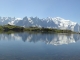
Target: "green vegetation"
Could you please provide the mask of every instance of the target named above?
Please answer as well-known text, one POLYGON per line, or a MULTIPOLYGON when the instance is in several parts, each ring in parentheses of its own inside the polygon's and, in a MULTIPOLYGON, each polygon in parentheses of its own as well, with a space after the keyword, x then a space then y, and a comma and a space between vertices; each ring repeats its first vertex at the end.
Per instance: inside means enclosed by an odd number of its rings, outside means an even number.
POLYGON ((0 33, 7 33, 7 34, 19 32, 23 32, 24 30, 24 28, 19 26, 11 25, 10 24, 6 25, 0 26, 0 33))
POLYGON ((12 31, 19 32, 24 31, 24 28, 19 26, 11 25, 10 24, 2 26, 4 32, 5 31, 12 31))
POLYGON ((9 25, 6 25, 0 26, 0 32, 3 32, 1 33, 5 32, 6 33, 7 32, 8 33, 21 32, 26 32, 24 31, 30 32, 43 33, 76 33, 70 30, 61 30, 57 29, 47 28, 41 27, 43 28, 35 27, 28 27, 26 28, 18 26, 7 24, 9 25))
POLYGON ((49 28, 43 28, 33 27, 29 28, 31 27, 27 28, 25 28, 25 31, 37 32, 46 33, 73 33, 73 31, 69 30, 62 30, 49 28))

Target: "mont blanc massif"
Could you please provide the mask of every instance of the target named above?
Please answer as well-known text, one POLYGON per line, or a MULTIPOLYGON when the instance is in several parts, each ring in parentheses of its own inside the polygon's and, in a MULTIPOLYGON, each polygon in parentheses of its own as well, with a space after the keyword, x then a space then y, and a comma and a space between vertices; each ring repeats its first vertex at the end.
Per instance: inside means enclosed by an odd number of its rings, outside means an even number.
POLYGON ((80 25, 78 23, 70 21, 71 20, 68 20, 58 17, 53 18, 49 17, 41 19, 37 17, 27 17, 21 18, 17 18, 13 17, 15 18, 7 17, 0 17, 0 25, 4 25, 8 24, 20 26, 27 27, 31 27, 31 26, 35 27, 33 26, 42 27, 49 28, 62 29, 66 29, 78 32, 80 32, 80 25))

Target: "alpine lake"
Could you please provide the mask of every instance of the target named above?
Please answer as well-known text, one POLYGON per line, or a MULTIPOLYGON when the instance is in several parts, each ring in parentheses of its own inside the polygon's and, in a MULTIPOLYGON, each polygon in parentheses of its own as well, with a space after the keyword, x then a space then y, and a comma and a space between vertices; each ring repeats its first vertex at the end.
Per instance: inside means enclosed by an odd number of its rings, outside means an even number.
POLYGON ((0 60, 80 60, 80 34, 76 34, 60 33, 55 33, 51 34, 45 33, 33 33, 25 32, 21 32, 19 33, 13 33, 9 34, 3 33, 0 34, 0 60))

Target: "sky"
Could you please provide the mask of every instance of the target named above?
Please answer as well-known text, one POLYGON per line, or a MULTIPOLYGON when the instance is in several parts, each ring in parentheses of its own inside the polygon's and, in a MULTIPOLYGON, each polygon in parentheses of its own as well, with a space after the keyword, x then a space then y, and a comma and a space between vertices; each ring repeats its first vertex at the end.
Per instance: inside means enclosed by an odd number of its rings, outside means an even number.
POLYGON ((18 17, 22 18, 26 16, 29 17, 37 17, 41 18, 52 17, 59 17, 70 20, 76 22, 80 23, 80 0, 0 0, 0 16, 3 17, 18 17))

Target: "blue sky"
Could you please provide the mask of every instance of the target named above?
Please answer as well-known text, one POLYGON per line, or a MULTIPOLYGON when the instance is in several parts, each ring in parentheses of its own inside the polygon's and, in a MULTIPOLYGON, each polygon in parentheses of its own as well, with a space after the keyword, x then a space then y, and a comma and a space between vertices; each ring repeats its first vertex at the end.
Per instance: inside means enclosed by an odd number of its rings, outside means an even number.
POLYGON ((21 17, 22 18, 26 16, 31 17, 33 16, 34 18, 36 16, 40 18, 53 17, 61 17, 65 19, 68 19, 72 21, 80 23, 80 0, 0 0, 0 16, 5 17, 3 16, 10 17, 21 17))

